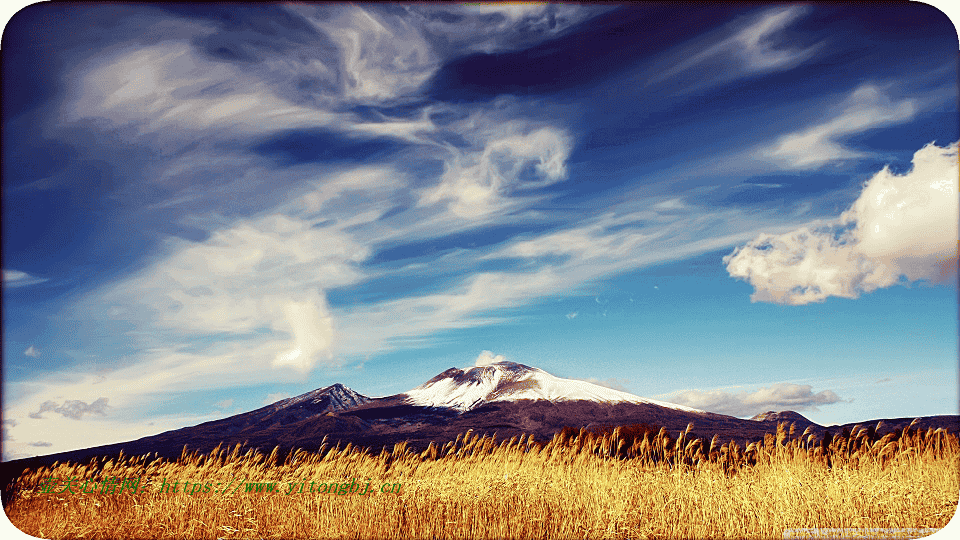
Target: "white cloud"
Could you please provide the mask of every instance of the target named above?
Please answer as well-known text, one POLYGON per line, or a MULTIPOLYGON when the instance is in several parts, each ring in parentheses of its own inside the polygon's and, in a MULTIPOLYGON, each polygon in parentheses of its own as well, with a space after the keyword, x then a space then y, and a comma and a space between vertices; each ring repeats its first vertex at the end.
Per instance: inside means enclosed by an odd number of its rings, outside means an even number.
POLYGON ((449 146, 452 157, 446 161, 446 169, 439 185, 426 190, 421 194, 420 205, 432 205, 445 200, 451 213, 459 219, 475 219, 502 212, 515 202, 508 199, 511 194, 556 183, 566 178, 566 161, 572 148, 569 136, 559 129, 550 127, 532 128, 524 122, 513 121, 491 126, 476 135, 481 151, 463 151, 449 146), (532 170, 524 169, 532 165, 532 170))
POLYGON ((304 301, 292 301, 286 302, 283 308, 286 319, 294 338, 294 345, 290 350, 276 357, 273 362, 273 366, 280 366, 289 365, 302 372, 307 372, 315 366, 319 360, 316 355, 324 354, 326 360, 333 360, 332 348, 334 336, 333 319, 326 305, 326 301, 315 290, 305 294, 308 298, 304 301))
POLYGON ((895 102, 878 87, 871 85, 863 85, 855 90, 842 104, 838 113, 829 120, 801 131, 783 136, 772 145, 756 152, 754 157, 764 161, 770 161, 782 167, 801 169, 817 168, 829 163, 862 157, 866 155, 847 147, 841 143, 841 138, 879 127, 905 122, 913 118, 919 107, 914 100, 906 99, 895 102))
POLYGON ((311 221, 281 214, 270 214, 258 218, 241 220, 232 226, 213 233, 207 241, 194 243, 177 239, 169 242, 168 255, 152 266, 88 300, 101 304, 111 317, 133 321, 158 333, 159 343, 179 340, 187 342, 215 335, 234 337, 225 346, 236 351, 238 363, 264 365, 250 357, 254 352, 261 354, 271 343, 286 346, 272 355, 274 367, 290 366, 301 372, 307 372, 319 363, 335 362, 332 351, 335 341, 334 323, 326 302, 324 291, 329 288, 356 282, 363 276, 355 265, 369 256, 371 249, 340 229, 351 224, 349 220, 332 227, 312 228, 311 221))
POLYGON ((47 279, 36 277, 21 271, 3 269, 3 283, 6 288, 13 288, 22 287, 41 283, 47 281, 47 279))
POLYGON ((842 401, 836 393, 828 389, 814 393, 811 386, 788 383, 778 383, 767 387, 762 387, 756 390, 733 393, 721 390, 704 391, 690 390, 659 397, 665 401, 711 412, 740 417, 752 416, 766 411, 803 410, 818 410, 817 406, 837 403, 842 401))
POLYGON ((230 407, 233 405, 234 401, 233 399, 226 399, 220 401, 216 403, 215 404, 216 407, 225 409, 230 407))
POLYGON ((32 345, 25 350, 23 354, 30 357, 35 358, 37 358, 42 354, 32 345))
POLYGON ((566 316, 570 321, 578 316, 578 312, 574 311, 567 314, 566 316))
POLYGON ((502 355, 494 355, 490 350, 483 350, 480 354, 476 359, 473 366, 479 367, 488 366, 499 362, 506 361, 506 358, 502 355))
POLYGON ((811 224, 782 235, 762 234, 723 259, 731 276, 745 280, 756 288, 751 300, 796 305, 822 301, 831 296, 856 299, 860 294, 896 284, 902 276, 911 281, 924 280, 940 283, 954 283, 956 278, 959 218, 957 143, 944 147, 929 144, 914 154, 912 171, 902 175, 894 174, 887 166, 870 179, 854 204, 835 221, 811 224))

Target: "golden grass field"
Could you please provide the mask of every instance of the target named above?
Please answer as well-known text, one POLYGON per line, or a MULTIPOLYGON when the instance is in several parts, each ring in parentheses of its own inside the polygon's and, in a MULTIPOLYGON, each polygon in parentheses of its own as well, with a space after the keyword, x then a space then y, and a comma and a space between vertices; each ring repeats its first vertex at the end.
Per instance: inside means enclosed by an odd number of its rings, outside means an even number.
POLYGON ((502 441, 468 432, 453 442, 418 453, 401 444, 378 454, 348 447, 295 452, 283 458, 235 448, 202 455, 185 454, 175 462, 144 456, 84 464, 63 464, 24 473, 6 510, 12 523, 28 534, 44 538, 344 538, 359 539, 392 538, 538 539, 597 538, 781 538, 786 528, 941 528, 949 521, 957 507, 960 488, 960 445, 957 437, 942 430, 903 430, 878 438, 871 429, 855 429, 851 435, 821 442, 781 424, 777 432, 742 449, 733 443, 689 438, 690 426, 674 438, 663 430, 629 437, 623 427, 600 433, 567 430, 542 443, 525 437, 502 441), (138 493, 44 494, 38 486, 48 477, 90 479, 142 477, 138 493), (281 493, 158 493, 161 479, 225 485, 231 477, 256 482, 278 481, 281 493), (353 478, 376 485, 400 483, 399 493, 346 494, 288 493, 290 482, 340 482, 353 478))

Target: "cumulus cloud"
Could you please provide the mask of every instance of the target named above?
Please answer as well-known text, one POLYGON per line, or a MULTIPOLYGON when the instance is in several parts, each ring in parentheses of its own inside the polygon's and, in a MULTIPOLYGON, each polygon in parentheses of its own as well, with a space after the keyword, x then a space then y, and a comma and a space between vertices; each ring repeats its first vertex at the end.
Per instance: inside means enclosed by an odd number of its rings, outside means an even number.
POLYGON ((502 355, 494 355, 490 350, 483 350, 480 354, 475 361, 474 366, 479 367, 488 366, 499 362, 506 361, 506 357, 502 355))
POLYGON ((32 345, 25 350, 23 354, 32 358, 37 358, 42 354, 32 345))
POLYGON ((811 385, 802 385, 787 383, 778 383, 767 387, 763 387, 751 392, 744 391, 735 393, 720 390, 708 391, 690 390, 660 398, 670 402, 706 411, 740 417, 747 417, 771 410, 777 411, 790 410, 818 410, 817 406, 842 402, 841 398, 831 390, 824 390, 813 394, 811 385))
POLYGON ((21 271, 3 269, 3 283, 6 288, 14 288, 27 286, 41 283, 47 281, 47 279, 37 277, 21 271))
POLYGON ((108 405, 108 398, 102 397, 89 404, 79 400, 67 400, 61 405, 54 401, 45 401, 40 407, 38 411, 30 413, 29 417, 33 419, 43 419, 42 414, 46 412, 54 412, 60 414, 65 417, 76 420, 81 420, 84 414, 94 414, 105 416, 108 405))
POLYGON ((832 222, 812 224, 782 235, 763 234, 725 257, 724 261, 731 276, 747 281, 756 289, 750 300, 796 305, 822 301, 831 296, 850 298, 898 283, 901 279, 949 284, 956 282, 958 237, 958 159, 957 142, 945 147, 929 144, 914 154, 912 170, 900 176, 886 167, 867 181, 861 194, 851 207, 832 222))
POLYGON ((808 169, 817 168, 829 163, 863 157, 863 153, 844 146, 840 139, 878 127, 905 122, 913 118, 919 107, 912 99, 894 101, 879 87, 872 85, 863 85, 852 92, 842 104, 839 111, 831 119, 801 131, 783 136, 772 145, 757 152, 755 156, 762 160, 771 161, 782 167, 797 169, 808 169))

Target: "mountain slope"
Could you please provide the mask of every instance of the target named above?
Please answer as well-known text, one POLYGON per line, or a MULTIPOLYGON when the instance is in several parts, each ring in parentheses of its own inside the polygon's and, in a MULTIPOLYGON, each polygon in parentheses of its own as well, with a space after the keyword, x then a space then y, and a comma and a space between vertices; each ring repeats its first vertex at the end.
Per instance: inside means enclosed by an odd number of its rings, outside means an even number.
POLYGON ((612 404, 617 403, 650 404, 682 411, 700 413, 704 411, 669 403, 644 398, 583 381, 556 377, 540 369, 512 362, 503 361, 464 370, 453 368, 447 370, 423 384, 405 393, 409 404, 427 407, 447 407, 464 412, 488 403, 523 400, 545 400, 553 402, 581 400, 612 404))
POLYGON ((327 387, 302 394, 298 396, 281 400, 271 405, 276 411, 283 410, 293 411, 295 410, 308 412, 308 414, 322 414, 346 410, 370 401, 371 398, 366 397, 339 383, 327 387))
MULTIPOLYGON (((330 386, 305 393, 294 397, 281 400, 256 410, 201 424, 195 427, 219 431, 224 435, 240 435, 260 431, 273 427, 287 425, 316 417, 327 416, 348 410, 369 402, 371 398, 364 396, 341 384, 337 383, 330 386)), ((155 437, 164 437, 164 433, 155 437)))
MULTIPOLYGON (((816 438, 828 431, 835 433, 852 425, 823 427, 791 411, 763 414, 748 420, 650 400, 585 382, 555 377, 535 368, 507 361, 463 370, 449 369, 409 392, 371 399, 337 383, 242 414, 120 443, 0 463, 0 487, 4 488, 27 467, 33 468, 59 461, 85 462, 94 457, 116 457, 120 451, 129 456, 149 454, 171 459, 178 459, 184 447, 205 455, 219 445, 229 448, 239 443, 266 453, 278 446, 283 454, 297 448, 313 452, 323 444, 352 444, 376 450, 406 441, 412 449, 423 450, 431 442, 443 444, 468 431, 497 435, 499 441, 527 433, 542 442, 565 427, 601 428, 607 426, 642 424, 663 427, 673 435, 693 424, 692 436, 709 438, 716 434, 721 441, 736 440, 743 445, 776 431, 778 421, 795 422, 800 431, 809 427, 816 438)), ((960 416, 948 415, 921 418, 914 428, 943 427, 955 434, 960 428, 960 416)), ((913 418, 884 419, 878 434, 902 430, 913 418)), ((879 420, 869 420, 861 425, 876 424, 879 420)))
POLYGON ((793 411, 782 411, 778 412, 772 411, 768 411, 756 415, 749 420, 764 422, 794 422, 798 425, 803 425, 804 427, 809 424, 813 424, 813 422, 800 414, 793 411))

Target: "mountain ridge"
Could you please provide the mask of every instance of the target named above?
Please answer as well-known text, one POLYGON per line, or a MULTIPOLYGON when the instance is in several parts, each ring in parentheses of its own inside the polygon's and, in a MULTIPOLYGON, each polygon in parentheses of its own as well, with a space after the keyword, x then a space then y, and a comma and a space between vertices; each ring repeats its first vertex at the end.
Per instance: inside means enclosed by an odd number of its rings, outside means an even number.
MULTIPOLYGON (((470 430, 505 438, 527 434, 543 442, 566 427, 574 428, 637 425, 658 426, 677 434, 693 423, 693 435, 709 438, 715 434, 723 441, 735 440, 745 445, 775 431, 778 422, 795 423, 799 433, 808 428, 818 438, 826 433, 883 422, 875 431, 879 434, 900 430, 909 425, 913 418, 881 419, 824 427, 793 411, 765 412, 749 420, 680 406, 662 406, 660 402, 571 379, 561 379, 536 368, 513 363, 500 367, 500 379, 489 378, 496 370, 448 369, 416 388, 429 389, 438 384, 464 383, 467 391, 453 395, 455 403, 470 404, 464 408, 448 407, 427 399, 418 401, 406 393, 370 398, 338 383, 268 404, 255 410, 130 441, 9 461, 0 463, 0 485, 5 487, 27 467, 34 468, 58 461, 85 462, 94 457, 109 459, 118 455, 139 456, 147 454, 176 460, 184 450, 205 454, 217 447, 232 447, 238 444, 267 453, 277 447, 284 453, 298 448, 313 452, 324 444, 351 444, 378 451, 404 441, 414 450, 424 450, 431 442, 442 444, 470 430), (510 373, 516 375, 537 374, 536 382, 559 380, 577 390, 599 388, 615 393, 600 392, 600 397, 626 395, 639 400, 531 399, 522 396, 532 389, 549 393, 550 388, 515 388, 516 381, 503 376, 510 373), (504 380, 508 386, 498 388, 504 380)), ((960 429, 960 415, 921 416, 915 428, 943 427, 956 434, 960 429)), ((451 397, 441 392, 426 396, 432 398, 451 397)))

